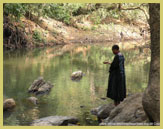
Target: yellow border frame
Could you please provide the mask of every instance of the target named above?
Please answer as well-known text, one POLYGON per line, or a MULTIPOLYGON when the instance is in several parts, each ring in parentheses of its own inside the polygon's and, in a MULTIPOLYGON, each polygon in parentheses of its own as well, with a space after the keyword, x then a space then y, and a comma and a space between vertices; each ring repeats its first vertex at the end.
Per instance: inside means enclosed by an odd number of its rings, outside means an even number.
MULTIPOLYGON (((0 0, 0 128, 5 129, 13 128, 14 129, 23 129, 21 128, 28 129, 44 129, 61 128, 59 129, 72 128, 83 128, 87 129, 90 128, 95 129, 93 128, 100 129, 98 128, 103 129, 109 128, 116 129, 122 128, 127 129, 138 129, 136 128, 152 129, 156 128, 158 129, 162 127, 161 121, 162 115, 161 108, 163 103, 160 100, 160 126, 3 126, 3 3, 160 3, 160 21, 162 21, 162 15, 161 17, 162 11, 162 6, 161 2, 162 0, 141 0, 116 0, 118 1, 112 0, 0 0)), ((161 82, 162 68, 160 67, 160 92, 162 91, 161 84, 163 84, 162 80, 161 82)), ((161 50, 162 47, 161 42, 163 38, 162 35, 160 38, 160 49, 161 50)), ((161 35, 162 25, 163 23, 160 22, 160 35, 161 35)), ((162 65, 162 59, 160 58, 160 66, 162 65)), ((160 55, 160 56, 163 55, 163 53, 160 50, 160 55)), ((161 99, 163 95, 161 93, 160 95, 160 99, 161 99)))

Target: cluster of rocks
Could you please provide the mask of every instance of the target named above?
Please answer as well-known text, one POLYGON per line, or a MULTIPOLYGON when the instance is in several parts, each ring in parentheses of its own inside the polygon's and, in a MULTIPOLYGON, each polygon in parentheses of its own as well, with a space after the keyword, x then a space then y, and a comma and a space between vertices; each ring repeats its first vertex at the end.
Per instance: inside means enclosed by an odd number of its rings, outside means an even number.
POLYGON ((92 114, 97 116, 100 123, 99 125, 115 125, 117 123, 121 125, 127 124, 146 123, 149 121, 147 116, 146 115, 142 105, 142 95, 141 93, 137 93, 137 94, 132 95, 128 97, 122 102, 117 106, 116 107, 111 103, 112 104, 107 104, 91 110, 91 112, 92 114))
MULTIPOLYGON (((38 79, 34 80, 34 81, 30 87, 29 86, 28 93, 32 93, 37 96, 37 95, 41 95, 48 94, 53 86, 50 82, 46 82, 43 78, 44 77, 39 77, 38 79)), ((9 98, 9 99, 4 100, 3 105, 3 110, 5 111, 14 109, 14 108, 16 105, 16 103, 14 99, 13 98, 9 98)), ((32 96, 32 97, 27 98, 27 101, 35 105, 38 104, 38 99, 36 97, 32 96)))
MULTIPOLYGON (((34 80, 34 81, 30 87, 29 86, 28 93, 31 93, 37 96, 40 95, 48 94, 51 90, 51 89, 53 86, 50 82, 46 82, 43 78, 44 77, 39 77, 38 79, 34 80)), ((27 98, 27 100, 31 103, 35 105, 38 104, 38 99, 37 98, 32 96, 32 97, 27 98)))
MULTIPOLYGON (((41 118, 33 121, 32 126, 62 126, 60 125, 65 126, 75 126, 79 125, 77 124, 79 120, 78 119, 78 118, 70 116, 50 116, 42 118, 41 118)), ((44 93, 49 93, 50 89, 53 87, 50 83, 46 83, 41 76, 40 78, 39 78, 33 82, 33 83, 28 90, 29 93, 34 93, 35 95, 46 94, 44 93)), ((84 75, 82 71, 77 71, 72 73, 71 78, 74 81, 80 81, 78 80, 82 79, 83 75, 84 75)), ((28 99, 31 103, 36 104, 37 104, 38 101, 37 98, 33 97, 29 97, 28 99)))
MULTIPOLYGON (((46 117, 34 120, 31 125, 32 126, 62 126, 60 125, 67 126, 77 126, 78 124, 78 120, 79 122, 78 118, 70 116, 50 116, 46 117)), ((46 81, 42 78, 44 77, 39 77, 38 79, 34 80, 34 81, 30 87, 29 86, 28 93, 31 93, 35 95, 35 96, 40 95, 48 94, 53 86, 53 85, 49 83, 51 82, 44 82, 46 81)), ((11 111, 16 107, 16 103, 14 99, 13 98, 9 98, 9 99, 4 100, 3 105, 3 110, 6 111, 11 111)), ((35 105, 39 104, 38 103, 38 99, 36 97, 32 96, 33 97, 29 97, 28 96, 27 101, 35 105)))
MULTIPOLYGON (((42 78, 44 77, 39 77, 38 79, 34 80, 34 81, 30 87, 28 89, 28 93, 31 93, 36 96, 41 95, 47 94, 52 90, 50 89, 54 86, 49 82, 47 82, 42 78)), ((9 99, 4 100, 3 105, 3 110, 12 110, 16 105, 16 103, 14 99, 13 98, 9 98, 9 99)), ((84 75, 82 71, 75 71, 77 72, 73 72, 71 76, 71 79, 75 81, 76 81, 80 80, 83 76, 84 75)), ((36 97, 32 96, 32 97, 27 98, 27 101, 35 105, 38 104, 38 99, 36 97)))
MULTIPOLYGON (((127 125, 139 123, 147 123, 150 121, 144 110, 142 103, 143 93, 137 93, 131 95, 124 99, 125 100, 118 105, 119 106, 113 106, 115 105, 111 103, 100 106, 91 110, 91 114, 96 115, 98 119, 99 123, 99 125, 116 125, 118 122, 118 125, 127 125)), ((79 121, 76 117, 68 116, 50 116, 42 118, 33 121, 32 126, 57 126, 62 125, 73 126, 78 125, 78 121, 79 121)), ((32 83, 28 90, 29 93, 33 93, 35 96, 40 95, 48 94, 53 86, 53 85, 48 82, 47 82, 42 78, 44 77, 40 77, 32 83)), ((5 111, 9 111, 13 109, 16 105, 16 103, 14 99, 10 98, 3 101, 3 110, 5 111)), ((71 78, 73 80, 79 80, 83 77, 83 73, 82 71, 79 71, 72 73, 71 78)), ((35 97, 30 97, 26 99, 31 103, 35 105, 38 104, 38 99, 35 97)))

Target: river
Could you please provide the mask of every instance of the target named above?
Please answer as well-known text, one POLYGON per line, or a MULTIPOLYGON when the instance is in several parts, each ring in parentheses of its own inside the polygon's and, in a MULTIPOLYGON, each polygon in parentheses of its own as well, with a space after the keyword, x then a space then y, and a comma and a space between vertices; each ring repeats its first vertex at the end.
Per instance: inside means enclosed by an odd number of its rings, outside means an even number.
MULTIPOLYGON (((4 51, 4 61, 3 82, 4 86, 3 91, 4 98, 14 98, 16 102, 16 107, 13 112, 10 113, 4 112, 4 125, 30 125, 33 120, 44 117, 54 115, 75 116, 80 119, 79 125, 97 125, 98 123, 96 117, 90 114, 91 109, 100 105, 112 102, 109 98, 105 99, 108 82, 109 72, 108 74, 109 65, 104 65, 103 62, 107 60, 112 61, 114 56, 111 50, 112 43, 104 43, 102 44, 79 44, 71 45, 59 46, 48 48, 39 48, 30 50, 4 51), (41 97, 38 97, 39 101, 39 105, 33 105, 27 102, 27 98, 33 95, 27 93, 29 87, 35 79, 36 79, 40 76, 43 76, 45 80, 50 81, 54 86, 49 94, 41 97), (80 81, 76 82, 72 81, 70 77, 71 73, 78 70, 82 70, 85 75, 80 81)), ((127 95, 139 92, 143 92, 147 85, 148 79, 149 70, 150 62, 150 51, 148 47, 143 49, 131 43, 125 43, 120 45, 121 51, 125 57, 126 84, 127 86, 127 95)))

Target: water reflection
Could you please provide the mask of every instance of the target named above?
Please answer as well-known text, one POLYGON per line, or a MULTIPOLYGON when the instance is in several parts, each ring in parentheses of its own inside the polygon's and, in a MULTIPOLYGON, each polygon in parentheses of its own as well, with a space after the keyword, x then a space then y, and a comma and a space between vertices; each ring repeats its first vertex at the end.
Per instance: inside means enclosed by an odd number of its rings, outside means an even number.
MULTIPOLYGON (((36 49, 29 51, 24 50, 12 52, 4 52, 4 95, 6 98, 11 97, 16 100, 17 106, 14 112, 8 115, 4 114, 4 125, 28 125, 35 119, 52 115, 65 115, 76 116, 80 118, 80 125, 97 125, 97 122, 93 116, 91 116, 89 112, 91 108, 107 103, 112 101, 109 99, 105 100, 99 99, 106 96, 106 92, 108 80, 108 72, 109 66, 103 65, 103 61, 108 60, 112 61, 113 55, 111 49, 112 44, 76 45, 72 45, 58 46, 52 48, 40 49, 36 49), (53 88, 49 95, 39 98, 39 103, 37 106, 29 105, 25 99, 30 96, 27 92, 27 90, 30 85, 38 76, 43 76, 47 80, 54 84, 53 88), (85 74, 85 75, 80 82, 75 82, 71 81, 70 76, 72 72, 77 70, 82 70, 85 74)), ((137 92, 142 92, 146 88, 148 80, 149 67, 150 57, 150 52, 149 48, 141 48, 136 46, 131 43, 127 43, 120 45, 121 49, 123 47, 122 52, 126 59, 125 65, 126 71, 127 93, 130 94, 137 92)))

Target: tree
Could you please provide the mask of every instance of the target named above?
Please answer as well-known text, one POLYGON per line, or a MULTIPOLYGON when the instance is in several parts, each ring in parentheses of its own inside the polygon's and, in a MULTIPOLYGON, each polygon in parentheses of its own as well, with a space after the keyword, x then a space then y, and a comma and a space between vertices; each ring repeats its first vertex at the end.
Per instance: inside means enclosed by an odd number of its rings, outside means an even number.
POLYGON ((150 121, 155 122, 159 122, 160 120, 160 4, 156 4, 151 3, 153 4, 149 4, 149 12, 150 18, 149 22, 150 24, 151 42, 151 59, 150 70, 148 86, 145 91, 143 96, 143 100, 142 101, 144 109, 146 113, 150 120, 150 121))

